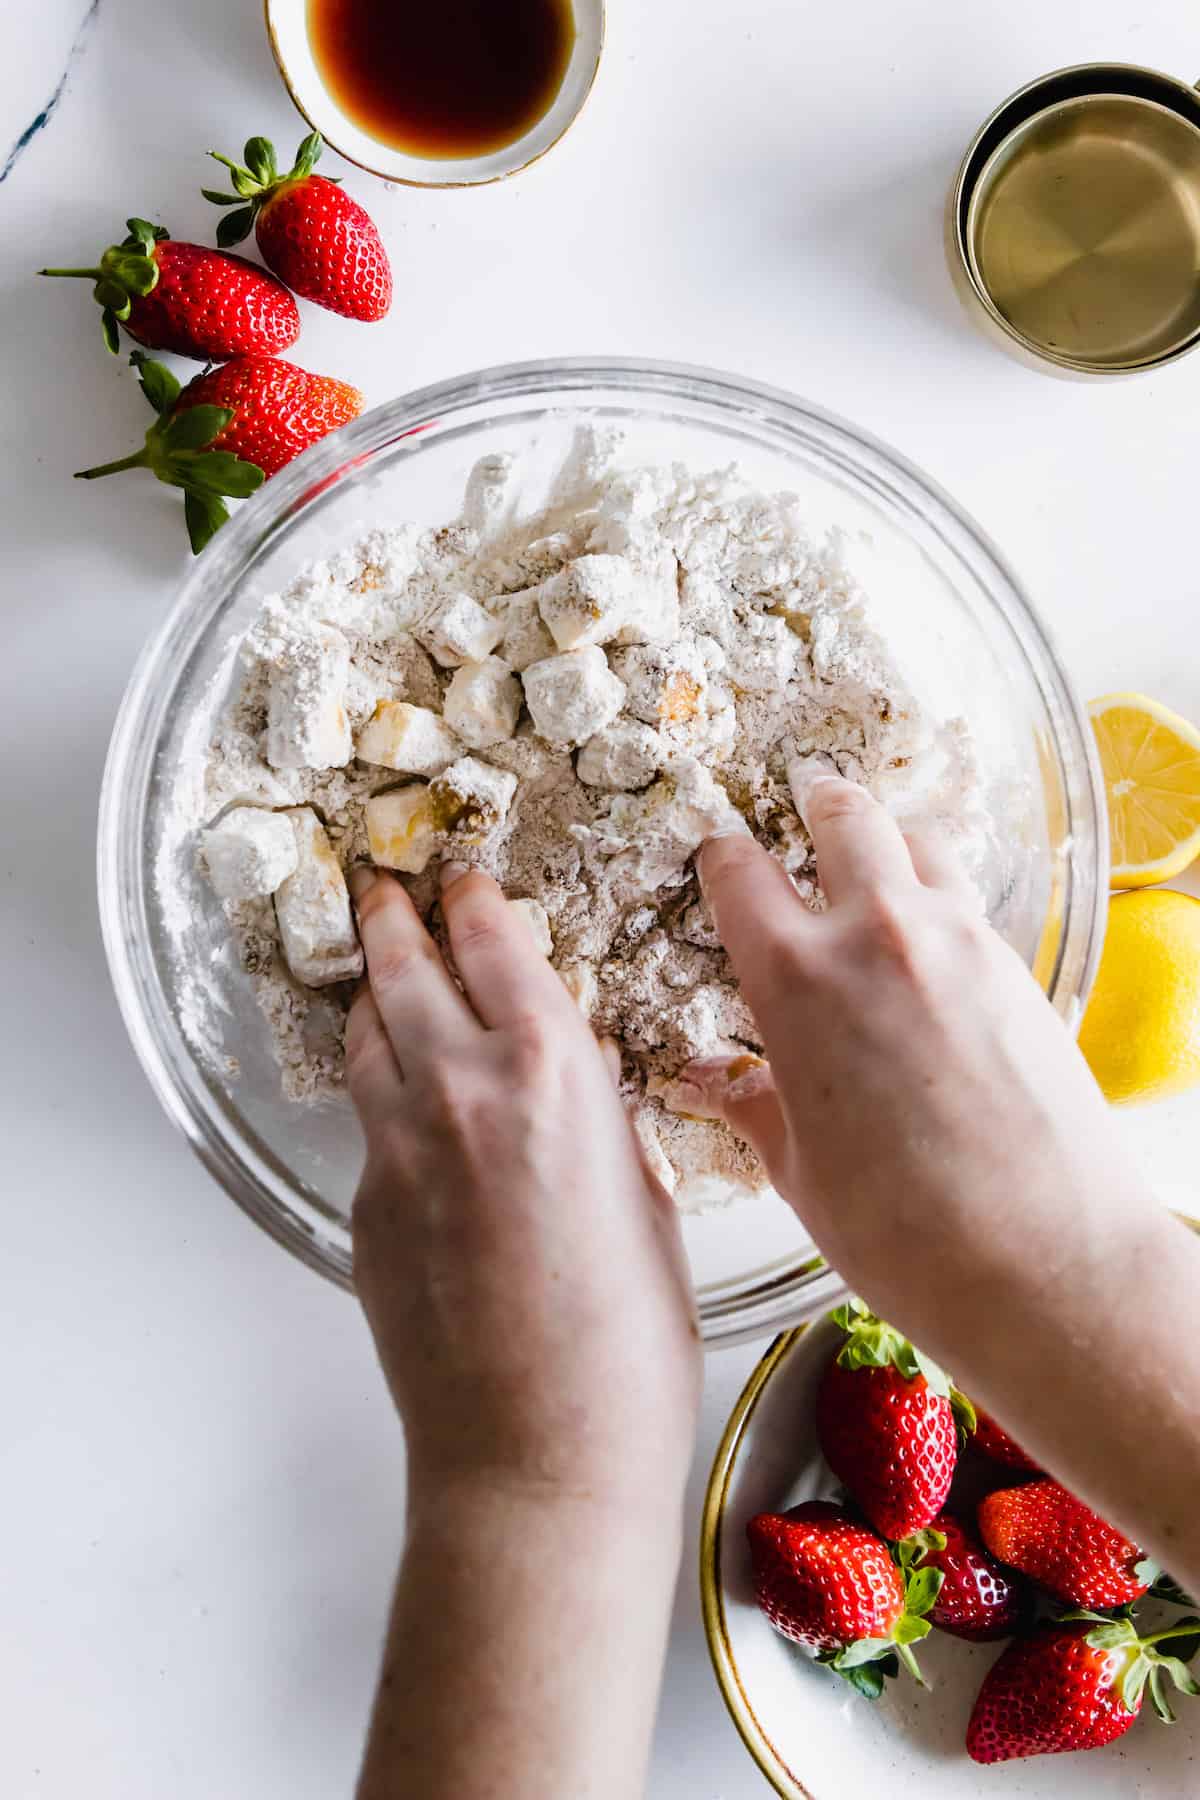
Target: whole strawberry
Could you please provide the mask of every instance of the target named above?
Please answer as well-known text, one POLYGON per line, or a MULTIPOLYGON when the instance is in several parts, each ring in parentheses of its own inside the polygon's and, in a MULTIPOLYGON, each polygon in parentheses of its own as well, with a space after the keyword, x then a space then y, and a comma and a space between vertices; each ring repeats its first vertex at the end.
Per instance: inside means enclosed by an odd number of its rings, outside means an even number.
POLYGON ((193 551, 198 553, 229 515, 223 497, 244 497, 308 446, 358 415, 364 402, 360 391, 329 377, 317 376, 268 355, 238 358, 198 376, 184 390, 166 367, 135 352, 131 360, 139 370, 142 390, 158 415, 140 450, 120 460, 81 472, 78 478, 90 480, 136 468, 146 468, 160 480, 184 491, 186 521, 193 551))
POLYGON ((969 1404, 953 1390, 946 1375, 896 1332, 855 1300, 831 1315, 846 1335, 817 1392, 816 1429, 825 1459, 879 1533, 892 1540, 904 1539, 930 1525, 946 1502, 957 1459, 958 1416, 973 1420, 969 1404))
POLYGON ((259 136, 246 142, 242 166, 215 152, 209 154, 230 169, 234 195, 202 190, 216 205, 238 207, 220 221, 217 243, 227 247, 243 241, 253 226, 262 260, 297 294, 336 313, 368 323, 384 318, 390 307, 393 285, 389 259, 375 225, 362 206, 343 191, 336 180, 312 173, 324 147, 320 135, 314 132, 301 141, 292 170, 280 176, 271 142, 259 136))
POLYGON ((246 259, 170 238, 165 229, 136 218, 127 221, 129 237, 105 251, 95 268, 45 268, 40 275, 87 278, 95 282, 94 296, 102 309, 102 330, 106 346, 115 354, 119 348, 119 325, 141 346, 203 361, 223 361, 244 353, 276 354, 290 347, 299 336, 300 322, 295 300, 281 281, 246 259))
POLYGON ((1017 1640, 1005 1650, 985 1678, 968 1723, 966 1744, 970 1757, 983 1764, 1043 1754, 1091 1749, 1109 1743, 1130 1729, 1140 1713, 1148 1681, 1154 1709, 1168 1723, 1173 1717, 1162 1683, 1166 1671, 1180 1690, 1194 1696, 1200 1689, 1181 1657, 1161 1654, 1156 1644, 1171 1638, 1191 1640, 1175 1647, 1190 1656, 1196 1652, 1198 1619, 1186 1620, 1169 1631, 1140 1639, 1133 1622, 1083 1614, 1074 1620, 1043 1626, 1029 1638, 1017 1640))
POLYGON ((992 1461, 1021 1472, 1040 1473, 1039 1467, 1010 1435, 984 1409, 975 1406, 976 1426, 970 1441, 973 1447, 992 1461))
POLYGON ((943 1512, 928 1529, 897 1545, 897 1555, 902 1567, 922 1567, 936 1569, 943 1577, 938 1596, 927 1617, 935 1628, 970 1641, 989 1641, 1013 1635, 1029 1615, 1031 1593, 1019 1576, 1001 1569, 970 1530, 955 1516, 943 1512))
POLYGON ((919 1682, 921 1678, 910 1644, 930 1632, 925 1615, 936 1599, 941 1577, 931 1569, 902 1571, 885 1543, 842 1508, 828 1502, 806 1502, 782 1514, 762 1513, 747 1524, 757 1602, 773 1626, 789 1639, 806 1647, 868 1697, 878 1697, 885 1676, 895 1674, 901 1660, 919 1682))
POLYGON ((1021 1486, 997 1490, 985 1498, 978 1507, 977 1520, 982 1540, 991 1553, 1069 1604, 1087 1607, 1114 1607, 1128 1604, 1145 1594, 1157 1571, 1136 1545, 1053 1480, 1044 1478, 1021 1486))
POLYGON ((334 378, 313 374, 280 359, 246 355, 199 375, 184 389, 174 408, 176 416, 192 408, 213 406, 231 410, 232 418, 215 443, 261 468, 267 476, 273 475, 313 443, 360 415, 365 401, 359 389, 334 378))

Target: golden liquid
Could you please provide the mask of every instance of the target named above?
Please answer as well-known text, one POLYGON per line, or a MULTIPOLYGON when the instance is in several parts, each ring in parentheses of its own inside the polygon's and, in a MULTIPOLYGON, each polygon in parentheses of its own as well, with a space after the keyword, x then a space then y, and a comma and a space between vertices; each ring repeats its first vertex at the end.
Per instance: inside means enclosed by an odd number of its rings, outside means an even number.
POLYGON ((1063 358, 1098 367, 1132 366, 1171 353, 1200 329, 1200 131, 1167 108, 1116 95, 1078 99, 1029 122, 998 153, 981 178, 972 209, 970 236, 979 276, 998 310, 1025 338, 1063 358))

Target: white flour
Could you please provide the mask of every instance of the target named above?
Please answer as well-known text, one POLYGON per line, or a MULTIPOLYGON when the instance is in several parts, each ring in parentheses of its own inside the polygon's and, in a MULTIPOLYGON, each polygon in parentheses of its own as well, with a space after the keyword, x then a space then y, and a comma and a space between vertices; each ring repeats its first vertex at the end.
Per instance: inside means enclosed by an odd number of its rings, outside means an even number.
MULTIPOLYGON (((461 517, 434 531, 381 527, 268 600, 242 647, 238 682, 211 741, 191 748, 179 797, 203 860, 202 831, 237 807, 313 809, 342 868, 368 855, 367 800, 403 788, 407 796, 372 813, 375 852, 424 869, 402 877, 437 933, 436 865, 448 856, 491 871, 510 897, 538 901, 550 924, 552 959, 596 1030, 621 1044, 626 1099, 656 1162, 669 1165, 682 1206, 702 1205, 765 1179, 753 1156, 718 1125, 669 1115, 647 1088, 698 1055, 762 1048, 699 894, 691 858, 700 839, 734 812, 782 860, 807 904, 820 906, 808 838, 788 791, 790 757, 818 752, 905 814, 937 818, 971 858, 981 852, 983 817, 969 736, 961 723, 926 718, 901 679, 836 538, 812 542, 794 498, 750 491, 732 470, 698 475, 682 467, 626 468, 614 437, 582 430, 543 513, 514 524, 508 459, 487 458, 472 472, 461 517), (517 777, 514 796, 446 806, 480 763, 517 777), (354 759, 353 750, 368 723, 373 756, 404 743, 395 768, 354 759)), ((340 1089, 347 981, 310 989, 294 978, 283 957, 276 902, 269 892, 224 900, 230 929, 272 1035, 287 1096, 302 1101, 340 1089)), ((328 911, 330 969, 345 971, 347 948, 336 864, 283 884, 301 895, 300 936, 319 961, 328 911)), ((258 843, 221 842, 226 883, 271 862, 258 843)), ((196 1037, 205 998, 201 979, 184 999, 196 1037)))

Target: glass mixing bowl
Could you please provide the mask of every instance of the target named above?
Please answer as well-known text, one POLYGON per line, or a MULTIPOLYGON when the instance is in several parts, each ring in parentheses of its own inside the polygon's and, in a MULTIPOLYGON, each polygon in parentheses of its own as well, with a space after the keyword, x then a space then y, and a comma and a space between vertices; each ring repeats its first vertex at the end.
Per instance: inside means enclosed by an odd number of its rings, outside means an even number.
MULTIPOLYGON (((1090 733, 1044 628, 997 550, 944 493, 901 458, 854 428, 784 393, 715 373, 649 362, 567 359, 503 367, 437 385, 379 407, 298 459, 242 508, 195 567, 163 627, 143 652, 122 705, 105 773, 99 824, 99 886, 103 931, 117 996, 133 1043, 160 1100, 212 1173, 254 1220, 315 1269, 348 1286, 352 1278, 348 1214, 361 1160, 361 1141, 347 1101, 285 1102, 264 1023, 230 951, 222 914, 172 823, 172 802, 228 690, 235 646, 262 598, 315 558, 351 540, 365 525, 410 520, 432 526, 456 515, 468 470, 480 454, 508 449, 543 464, 559 459, 581 414, 625 427, 630 457, 710 468, 736 461, 755 486, 799 493, 816 533, 839 526, 910 685, 937 714, 970 721, 991 819, 994 852, 984 873, 989 917, 1032 967, 1059 1013, 1076 1024, 1100 946, 1106 890, 1106 842, 1101 792, 1090 733), (184 1024, 199 998, 223 1020, 219 1057, 198 1054, 184 1024)), ((731 1341, 807 1320, 843 1296, 842 1282, 821 1264, 793 1214, 770 1193, 684 1221, 707 1339, 731 1341)))

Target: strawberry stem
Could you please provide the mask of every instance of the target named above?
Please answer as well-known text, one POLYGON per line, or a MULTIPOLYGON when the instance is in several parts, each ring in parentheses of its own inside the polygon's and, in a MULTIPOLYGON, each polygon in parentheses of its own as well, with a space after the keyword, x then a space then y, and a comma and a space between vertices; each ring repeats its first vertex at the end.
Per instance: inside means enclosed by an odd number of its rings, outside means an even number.
POLYGON ((137 468, 146 467, 148 463, 146 450, 144 449, 124 458, 83 471, 76 472, 74 478, 90 480, 137 468))
POLYGON ((921 1672, 915 1656, 910 1645, 897 1642, 893 1647, 902 1664, 917 1683, 923 1687, 927 1686, 921 1672))
POLYGON ((54 277, 83 278, 97 281, 103 278, 105 272, 97 267, 92 268, 43 268, 36 272, 41 276, 54 277))

